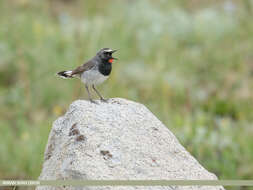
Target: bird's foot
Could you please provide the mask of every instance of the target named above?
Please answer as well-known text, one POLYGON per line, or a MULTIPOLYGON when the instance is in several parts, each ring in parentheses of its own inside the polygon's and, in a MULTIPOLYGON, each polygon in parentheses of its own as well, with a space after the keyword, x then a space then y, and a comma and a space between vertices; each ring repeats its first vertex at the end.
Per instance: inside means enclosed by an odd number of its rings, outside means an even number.
POLYGON ((91 103, 98 104, 97 102, 92 99, 89 99, 91 103))
POLYGON ((108 99, 100 98, 101 101, 108 103, 108 99))

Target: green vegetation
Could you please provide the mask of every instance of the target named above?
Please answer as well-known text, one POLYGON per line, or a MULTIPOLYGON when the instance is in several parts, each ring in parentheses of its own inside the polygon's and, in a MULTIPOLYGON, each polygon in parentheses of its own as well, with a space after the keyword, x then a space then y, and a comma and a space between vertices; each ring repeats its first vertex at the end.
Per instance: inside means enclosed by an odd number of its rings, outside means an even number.
POLYGON ((188 1, 184 0, 170 1, 153 1, 149 0, 129 1, 98 1, 58 0, 50 1, 14 0, 12 1, 0 1, 0 178, 19 178, 36 179, 41 171, 44 150, 52 122, 65 112, 71 102, 80 98, 87 98, 84 86, 77 80, 66 80, 60 79, 55 76, 56 71, 72 68, 93 56, 98 49, 105 47, 120 49, 116 56, 120 59, 114 64, 112 77, 99 88, 106 97, 122 97, 143 103, 172 130, 186 148, 190 152, 197 158, 204 167, 218 175, 220 179, 250 179, 253 175, 253 130, 252 126, 253 116, 253 40, 252 1, 188 1))

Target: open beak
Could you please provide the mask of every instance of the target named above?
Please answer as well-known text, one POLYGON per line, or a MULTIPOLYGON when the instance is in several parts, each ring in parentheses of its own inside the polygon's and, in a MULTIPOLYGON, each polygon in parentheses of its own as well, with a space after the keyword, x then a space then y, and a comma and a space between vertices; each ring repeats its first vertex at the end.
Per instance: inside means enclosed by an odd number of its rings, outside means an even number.
MULTIPOLYGON (((116 53, 114 52, 118 51, 117 48, 116 50, 113 50, 112 53, 116 53)), ((112 57, 114 60, 118 60, 118 58, 112 57)))

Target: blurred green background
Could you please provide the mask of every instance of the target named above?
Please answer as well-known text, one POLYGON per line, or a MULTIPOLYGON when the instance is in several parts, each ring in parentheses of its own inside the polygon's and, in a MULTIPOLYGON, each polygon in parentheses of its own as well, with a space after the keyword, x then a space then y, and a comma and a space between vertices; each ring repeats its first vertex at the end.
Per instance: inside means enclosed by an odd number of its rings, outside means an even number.
POLYGON ((41 171, 44 150, 53 121, 65 112, 72 101, 87 98, 84 86, 79 80, 63 80, 54 76, 57 71, 76 67, 93 56, 100 48, 107 47, 120 49, 117 53, 118 61, 114 63, 112 75, 108 81, 99 87, 105 97, 122 97, 143 103, 174 133, 183 145, 202 165, 221 179, 248 179, 253 178, 253 76, 253 0, 177 0, 173 1, 159 0, 92 0, 88 1, 74 0, 0 0, 0 178, 25 179, 37 179, 41 171))

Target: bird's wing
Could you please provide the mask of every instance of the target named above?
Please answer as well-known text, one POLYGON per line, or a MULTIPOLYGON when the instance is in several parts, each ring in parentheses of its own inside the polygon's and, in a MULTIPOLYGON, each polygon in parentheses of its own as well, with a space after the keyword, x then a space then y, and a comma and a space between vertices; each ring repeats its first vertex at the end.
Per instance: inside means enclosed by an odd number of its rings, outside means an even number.
POLYGON ((74 76, 72 75, 76 75, 80 74, 85 71, 89 70, 95 66, 96 64, 97 63, 93 60, 89 60, 89 61, 80 66, 73 70, 72 71, 71 75, 74 76))

